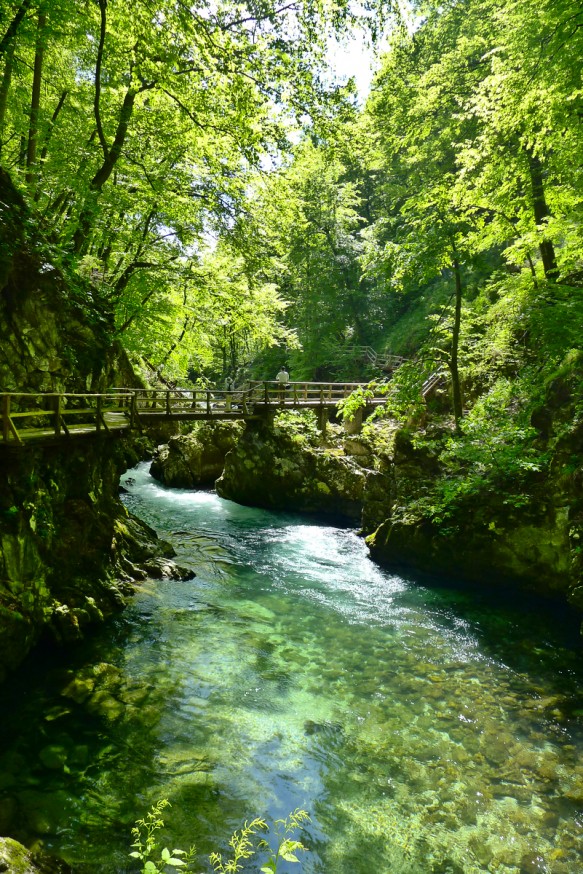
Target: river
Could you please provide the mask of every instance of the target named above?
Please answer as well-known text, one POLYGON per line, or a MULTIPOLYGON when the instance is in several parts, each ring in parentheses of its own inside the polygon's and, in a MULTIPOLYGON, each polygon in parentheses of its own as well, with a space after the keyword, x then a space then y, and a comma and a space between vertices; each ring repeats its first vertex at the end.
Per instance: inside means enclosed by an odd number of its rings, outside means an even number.
POLYGON ((169 800, 164 838, 174 848, 196 844, 200 860, 196 871, 211 870, 206 857, 214 848, 225 852, 232 831, 256 815, 280 819, 299 806, 312 817, 300 835, 307 847, 300 864, 284 863, 278 871, 311 874, 533 874, 575 874, 583 870, 583 704, 581 697, 582 658, 573 621, 550 607, 498 594, 490 597, 432 580, 386 572, 369 560, 365 544, 355 531, 309 518, 242 507, 208 492, 169 490, 156 483, 143 463, 124 476, 126 505, 173 543, 179 563, 197 572, 192 581, 144 581, 127 609, 72 652, 33 657, 3 690, 0 759, 0 829, 29 844, 39 842, 88 874, 138 871, 129 858, 131 826, 161 797, 169 800))

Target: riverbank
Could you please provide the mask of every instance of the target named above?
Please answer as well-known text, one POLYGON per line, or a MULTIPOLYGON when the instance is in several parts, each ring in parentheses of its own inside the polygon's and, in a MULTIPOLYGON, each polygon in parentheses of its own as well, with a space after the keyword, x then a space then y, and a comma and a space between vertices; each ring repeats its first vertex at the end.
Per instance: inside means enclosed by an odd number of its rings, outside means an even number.
MULTIPOLYGON (((338 426, 329 426, 325 440, 313 417, 288 413, 280 414, 272 424, 250 423, 231 449, 226 450, 223 475, 215 482, 219 495, 249 506, 328 514, 360 524, 374 559, 388 567, 404 567, 454 576, 476 587, 512 587, 565 603, 579 616, 583 611, 583 504, 581 485, 583 450, 583 427, 576 412, 580 390, 581 360, 576 355, 560 380, 555 380, 547 386, 546 405, 531 412, 535 425, 523 432, 522 443, 499 442, 495 432, 488 437, 484 423, 476 434, 475 418, 469 417, 465 433, 456 433, 447 417, 435 417, 416 427, 388 420, 366 424, 361 435, 348 435, 338 426)), ((191 436, 180 437, 182 458, 187 456, 191 436)), ((200 440, 194 437, 197 462, 200 466, 200 440)))

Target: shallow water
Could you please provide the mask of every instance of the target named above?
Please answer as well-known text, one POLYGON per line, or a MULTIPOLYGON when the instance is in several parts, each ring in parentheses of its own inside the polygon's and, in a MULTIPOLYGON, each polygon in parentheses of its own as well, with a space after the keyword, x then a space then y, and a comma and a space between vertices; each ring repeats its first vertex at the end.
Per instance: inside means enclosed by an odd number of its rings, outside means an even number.
MULTIPOLYGON (((90 873, 135 871, 128 858, 131 825, 160 797, 173 804, 165 814, 169 844, 187 849, 195 841, 202 860, 213 849, 225 850, 231 832, 253 816, 281 817, 300 806, 312 816, 303 833, 302 872, 317 874, 474 874, 480 872, 576 874, 583 870, 583 702, 580 696, 583 663, 572 623, 548 610, 530 607, 525 599, 489 598, 385 572, 368 560, 366 546, 353 530, 320 524, 309 519, 242 507, 207 492, 168 491, 155 483, 142 465, 126 474, 127 504, 175 545, 179 563, 195 569, 197 577, 189 582, 145 581, 127 610, 61 663, 59 655, 33 659, 4 691, 0 734, 0 829, 28 843, 38 842, 90 873)), ((279 870, 285 874, 301 867, 285 863, 279 870)))

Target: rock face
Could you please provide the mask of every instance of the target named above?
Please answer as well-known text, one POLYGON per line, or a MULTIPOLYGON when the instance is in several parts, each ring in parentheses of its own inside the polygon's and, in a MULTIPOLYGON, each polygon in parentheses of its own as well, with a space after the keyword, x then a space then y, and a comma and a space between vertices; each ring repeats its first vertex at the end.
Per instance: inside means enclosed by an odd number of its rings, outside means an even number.
MULTIPOLYGON (((408 566, 491 588, 501 585, 516 587, 571 603, 577 610, 583 610, 583 431, 583 424, 572 426, 573 412, 549 400, 549 411, 533 416, 546 426, 539 437, 551 460, 544 474, 536 472, 514 492, 512 482, 499 489, 468 493, 445 522, 437 522, 422 508, 431 506, 433 496, 446 475, 439 459, 440 447, 452 433, 443 429, 424 442, 415 441, 409 428, 385 428, 383 438, 356 436, 340 438, 338 434, 324 447, 316 429, 287 420, 251 423, 239 443, 226 457, 224 473, 215 486, 221 496, 252 506, 341 515, 354 522, 360 521, 373 557, 387 566, 408 566)), ((559 390, 564 402, 569 393, 564 385, 559 390)))
POLYGON ((129 515, 119 500, 119 475, 127 466, 127 451, 121 440, 74 439, 70 445, 0 451, 0 682, 9 670, 13 670, 45 633, 64 643, 81 638, 85 627, 97 622, 123 606, 136 581, 149 576, 175 576, 179 572, 169 559, 174 553, 169 544, 159 541, 154 531, 129 515))
POLYGON ((506 482, 496 490, 474 492, 460 500, 446 522, 437 523, 428 515, 419 514, 419 504, 409 513, 419 495, 430 497, 443 474, 434 451, 414 447, 407 430, 398 434, 388 466, 390 501, 386 507, 386 518, 376 530, 372 524, 365 525, 368 545, 374 558, 389 566, 403 565, 457 577, 490 587, 507 584, 565 601, 583 611, 583 426, 574 413, 572 388, 583 376, 583 368, 580 361, 567 379, 548 386, 546 406, 532 414, 532 423, 539 430, 538 447, 551 459, 543 472, 537 472, 519 486, 506 482))
POLYGON ((224 473, 216 484, 217 494, 243 504, 271 509, 283 509, 322 513, 343 517, 356 521, 360 519, 368 472, 339 446, 324 447, 320 444, 318 431, 298 424, 294 427, 287 427, 276 420, 274 423, 260 421, 249 423, 244 435, 235 448, 226 456, 224 473))
POLYGON ((190 434, 171 437, 167 444, 158 447, 154 455, 150 473, 157 479, 169 487, 182 488, 201 488, 213 486, 223 471, 226 454, 235 447, 243 432, 244 426, 242 422, 200 423, 190 434))
POLYGON ((69 275, 51 260, 51 250, 45 242, 35 235, 24 203, 5 172, 0 167, 0 337, 0 390, 7 392, 99 391, 116 384, 115 376, 123 367, 126 378, 132 373, 121 348, 112 343, 113 325, 112 315, 100 300, 96 289, 69 275))
MULTIPOLYGON (((119 474, 138 459, 126 438, 91 435, 46 445, 5 446, 0 443, 0 683, 46 632, 63 641, 78 639, 84 628, 122 606, 134 580, 144 578, 147 566, 158 575, 177 572, 169 567, 168 545, 157 543, 155 533, 129 517, 119 499, 119 474)), ((134 378, 126 358, 112 341, 112 319, 104 306, 99 303, 95 289, 51 263, 47 243, 35 236, 24 204, 5 173, 0 173, 0 392, 96 392, 134 378)))

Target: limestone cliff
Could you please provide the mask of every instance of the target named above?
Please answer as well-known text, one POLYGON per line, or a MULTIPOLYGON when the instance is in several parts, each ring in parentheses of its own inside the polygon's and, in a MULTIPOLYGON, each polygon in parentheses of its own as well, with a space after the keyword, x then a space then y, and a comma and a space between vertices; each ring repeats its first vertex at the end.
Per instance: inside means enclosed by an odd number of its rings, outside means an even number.
POLYGON ((244 435, 235 448, 226 456, 224 473, 215 486, 219 495, 244 504, 272 509, 281 509, 320 513, 346 518, 357 522, 360 518, 368 474, 368 470, 351 455, 345 452, 341 440, 336 438, 323 445, 315 424, 287 412, 273 422, 263 421, 249 423, 244 435))
POLYGON ((168 442, 159 446, 155 452, 150 471, 155 478, 169 487, 180 488, 199 488, 212 487, 223 471, 227 453, 234 449, 244 429, 243 422, 218 421, 213 423, 196 423, 189 434, 171 436, 168 442))
MULTIPOLYGON (((124 603, 130 581, 141 575, 135 562, 147 562, 168 550, 152 542, 156 536, 128 516, 118 498, 118 479, 132 453, 123 439, 93 435, 40 446, 0 444, 0 681, 47 632, 61 641, 78 637, 86 624, 97 621, 124 603)), ((56 263, 57 253, 39 236, 23 202, 7 175, 0 169, 0 392, 69 392, 98 391, 131 378, 131 370, 121 350, 113 342, 112 317, 93 286, 56 263)))

